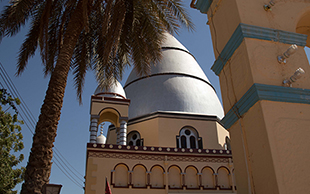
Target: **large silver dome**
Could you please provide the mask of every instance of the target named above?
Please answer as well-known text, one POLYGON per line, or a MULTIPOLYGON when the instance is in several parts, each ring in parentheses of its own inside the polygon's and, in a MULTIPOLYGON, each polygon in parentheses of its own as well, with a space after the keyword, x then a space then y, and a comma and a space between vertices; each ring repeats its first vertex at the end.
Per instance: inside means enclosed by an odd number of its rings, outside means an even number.
POLYGON ((127 96, 131 101, 129 108, 129 117, 132 118, 145 115, 156 111, 179 112, 194 113, 217 116, 221 119, 224 115, 223 109, 214 89, 206 76, 194 58, 184 46, 175 38, 171 35, 167 34, 166 39, 163 44, 163 57, 161 62, 152 67, 149 76, 138 76, 134 68, 128 78, 124 88, 127 96))

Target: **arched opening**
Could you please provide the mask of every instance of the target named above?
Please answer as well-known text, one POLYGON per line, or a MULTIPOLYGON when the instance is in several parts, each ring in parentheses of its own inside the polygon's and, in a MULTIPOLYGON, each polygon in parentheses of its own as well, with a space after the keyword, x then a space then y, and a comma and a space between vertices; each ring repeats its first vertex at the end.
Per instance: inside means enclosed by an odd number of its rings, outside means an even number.
POLYGON ((117 140, 117 131, 115 127, 111 122, 105 121, 103 120, 98 126, 97 143, 102 143, 104 142, 101 142, 102 137, 100 137, 101 135, 102 134, 106 139, 104 143, 106 144, 116 144, 117 140))
POLYGON ((144 166, 140 165, 136 165, 133 170, 133 187, 146 187, 146 168, 144 166))
POLYGON ((118 127, 120 126, 119 119, 120 115, 118 111, 116 109, 112 108, 106 108, 102 110, 101 110, 99 114, 99 123, 101 123, 105 121, 111 122, 114 126, 118 127))

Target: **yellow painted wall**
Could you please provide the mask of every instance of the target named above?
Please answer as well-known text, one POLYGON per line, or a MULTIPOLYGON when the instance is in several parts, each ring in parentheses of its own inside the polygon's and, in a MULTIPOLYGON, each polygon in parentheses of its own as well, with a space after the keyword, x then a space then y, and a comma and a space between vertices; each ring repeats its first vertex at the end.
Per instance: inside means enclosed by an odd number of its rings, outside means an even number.
MULTIPOLYGON (((277 61, 277 56, 285 52, 290 45, 267 41, 246 38, 235 52, 235 53, 223 69, 219 76, 220 80, 223 103, 225 113, 227 113, 231 108, 244 94, 254 83, 259 83, 269 85, 283 86, 282 85, 283 80, 288 78, 293 75, 296 70, 301 66, 306 72, 310 72, 310 67, 304 48, 300 47, 295 54, 288 58, 286 64, 279 64, 277 61)), ((309 79, 310 81, 310 73, 306 73, 297 81, 293 83, 293 87, 300 88, 310 89, 309 79)))
POLYGON ((249 191, 248 184, 258 193, 278 193, 277 181, 275 177, 274 165, 272 156, 270 150, 269 138, 265 129, 265 122, 260 104, 261 103, 256 103, 244 116, 241 120, 237 122, 230 128, 231 140, 235 170, 237 182, 238 191, 240 190, 241 193, 249 191), (254 183, 249 181, 251 183, 245 184, 249 179, 249 177, 253 178, 254 183), (248 158, 248 161, 245 161, 244 157, 248 158))
POLYGON ((134 130, 139 132, 141 136, 144 140, 144 146, 158 146, 159 144, 158 125, 158 120, 156 119, 151 119, 149 120, 148 120, 130 125, 127 126, 127 134, 134 130))
POLYGON ((190 126, 196 129, 200 137, 202 137, 203 145, 203 149, 222 149, 225 142, 225 137, 230 134, 219 124, 215 121, 209 121, 188 119, 168 118, 157 117, 145 121, 130 125, 128 125, 128 132, 135 130, 139 132, 141 136, 144 140, 144 146, 176 147, 176 136, 178 136, 181 129, 186 126, 190 126))
POLYGON ((98 170, 98 167, 96 163, 95 165, 93 158, 87 158, 86 164, 85 187, 85 194, 87 190, 87 194, 95 194, 96 192, 97 177, 92 174, 98 170))
POLYGON ((215 58, 217 58, 219 54, 225 46, 227 41, 229 40, 234 31, 241 21, 238 10, 235 0, 231 0, 227 1, 223 0, 214 0, 208 12, 208 24, 209 24, 213 42, 212 40, 214 50, 215 58), (212 17, 210 16, 213 15, 212 17))
POLYGON ((275 171, 281 193, 309 193, 308 185, 310 178, 310 171, 309 164, 310 158, 308 146, 310 138, 310 104, 285 103, 265 101, 261 101, 261 106, 263 110, 264 119, 267 127, 267 134, 269 139, 275 167, 275 171))
POLYGON ((248 173, 252 174, 253 178, 252 188, 255 188, 255 193, 308 193, 307 183, 310 179, 310 171, 308 164, 310 160, 307 144, 309 143, 310 135, 309 131, 310 121, 309 117, 310 113, 310 105, 291 103, 287 103, 267 101, 260 101, 253 106, 245 115, 241 121, 236 122, 230 129, 231 141, 238 188, 238 192, 247 192, 248 173), (245 157, 249 157, 248 172, 246 166, 245 157))

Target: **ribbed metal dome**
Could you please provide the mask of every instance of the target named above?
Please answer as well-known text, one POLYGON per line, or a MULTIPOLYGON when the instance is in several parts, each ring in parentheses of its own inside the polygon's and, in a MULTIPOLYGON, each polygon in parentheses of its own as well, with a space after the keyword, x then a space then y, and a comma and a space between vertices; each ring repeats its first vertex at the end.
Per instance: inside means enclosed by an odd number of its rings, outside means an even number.
POLYGON ((145 115, 157 111, 178 112, 195 113, 207 115, 213 115, 222 118, 224 114, 221 104, 213 88, 208 79, 194 58, 184 46, 175 38, 168 33, 162 47, 163 51, 163 57, 160 63, 157 64, 151 68, 150 75, 139 77, 134 68, 128 78, 124 88, 127 96, 131 101, 129 109, 129 117, 132 118, 145 115))

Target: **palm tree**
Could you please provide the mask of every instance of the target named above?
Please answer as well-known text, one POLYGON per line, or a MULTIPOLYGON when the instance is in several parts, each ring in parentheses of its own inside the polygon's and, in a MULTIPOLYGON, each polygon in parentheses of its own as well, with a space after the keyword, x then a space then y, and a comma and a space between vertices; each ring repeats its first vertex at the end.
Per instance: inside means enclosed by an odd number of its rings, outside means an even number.
POLYGON ((156 63, 161 57, 160 45, 166 31, 174 34, 182 24, 192 30, 192 24, 183 7, 180 0, 12 0, 8 6, 4 9, 0 18, 0 38, 14 35, 30 20, 30 29, 21 47, 18 58, 17 75, 21 74, 24 70, 30 57, 34 55, 39 46, 44 69, 45 75, 51 74, 45 98, 36 127, 31 151, 26 169, 25 178, 21 193, 41 193, 42 186, 49 181, 51 169, 52 149, 56 134, 57 126, 60 116, 67 79, 70 68, 73 72, 75 85, 80 103, 85 74, 89 70, 95 70, 98 83, 103 87, 107 87, 113 80, 121 78, 123 68, 132 63, 141 74, 147 73, 151 64, 156 63))

